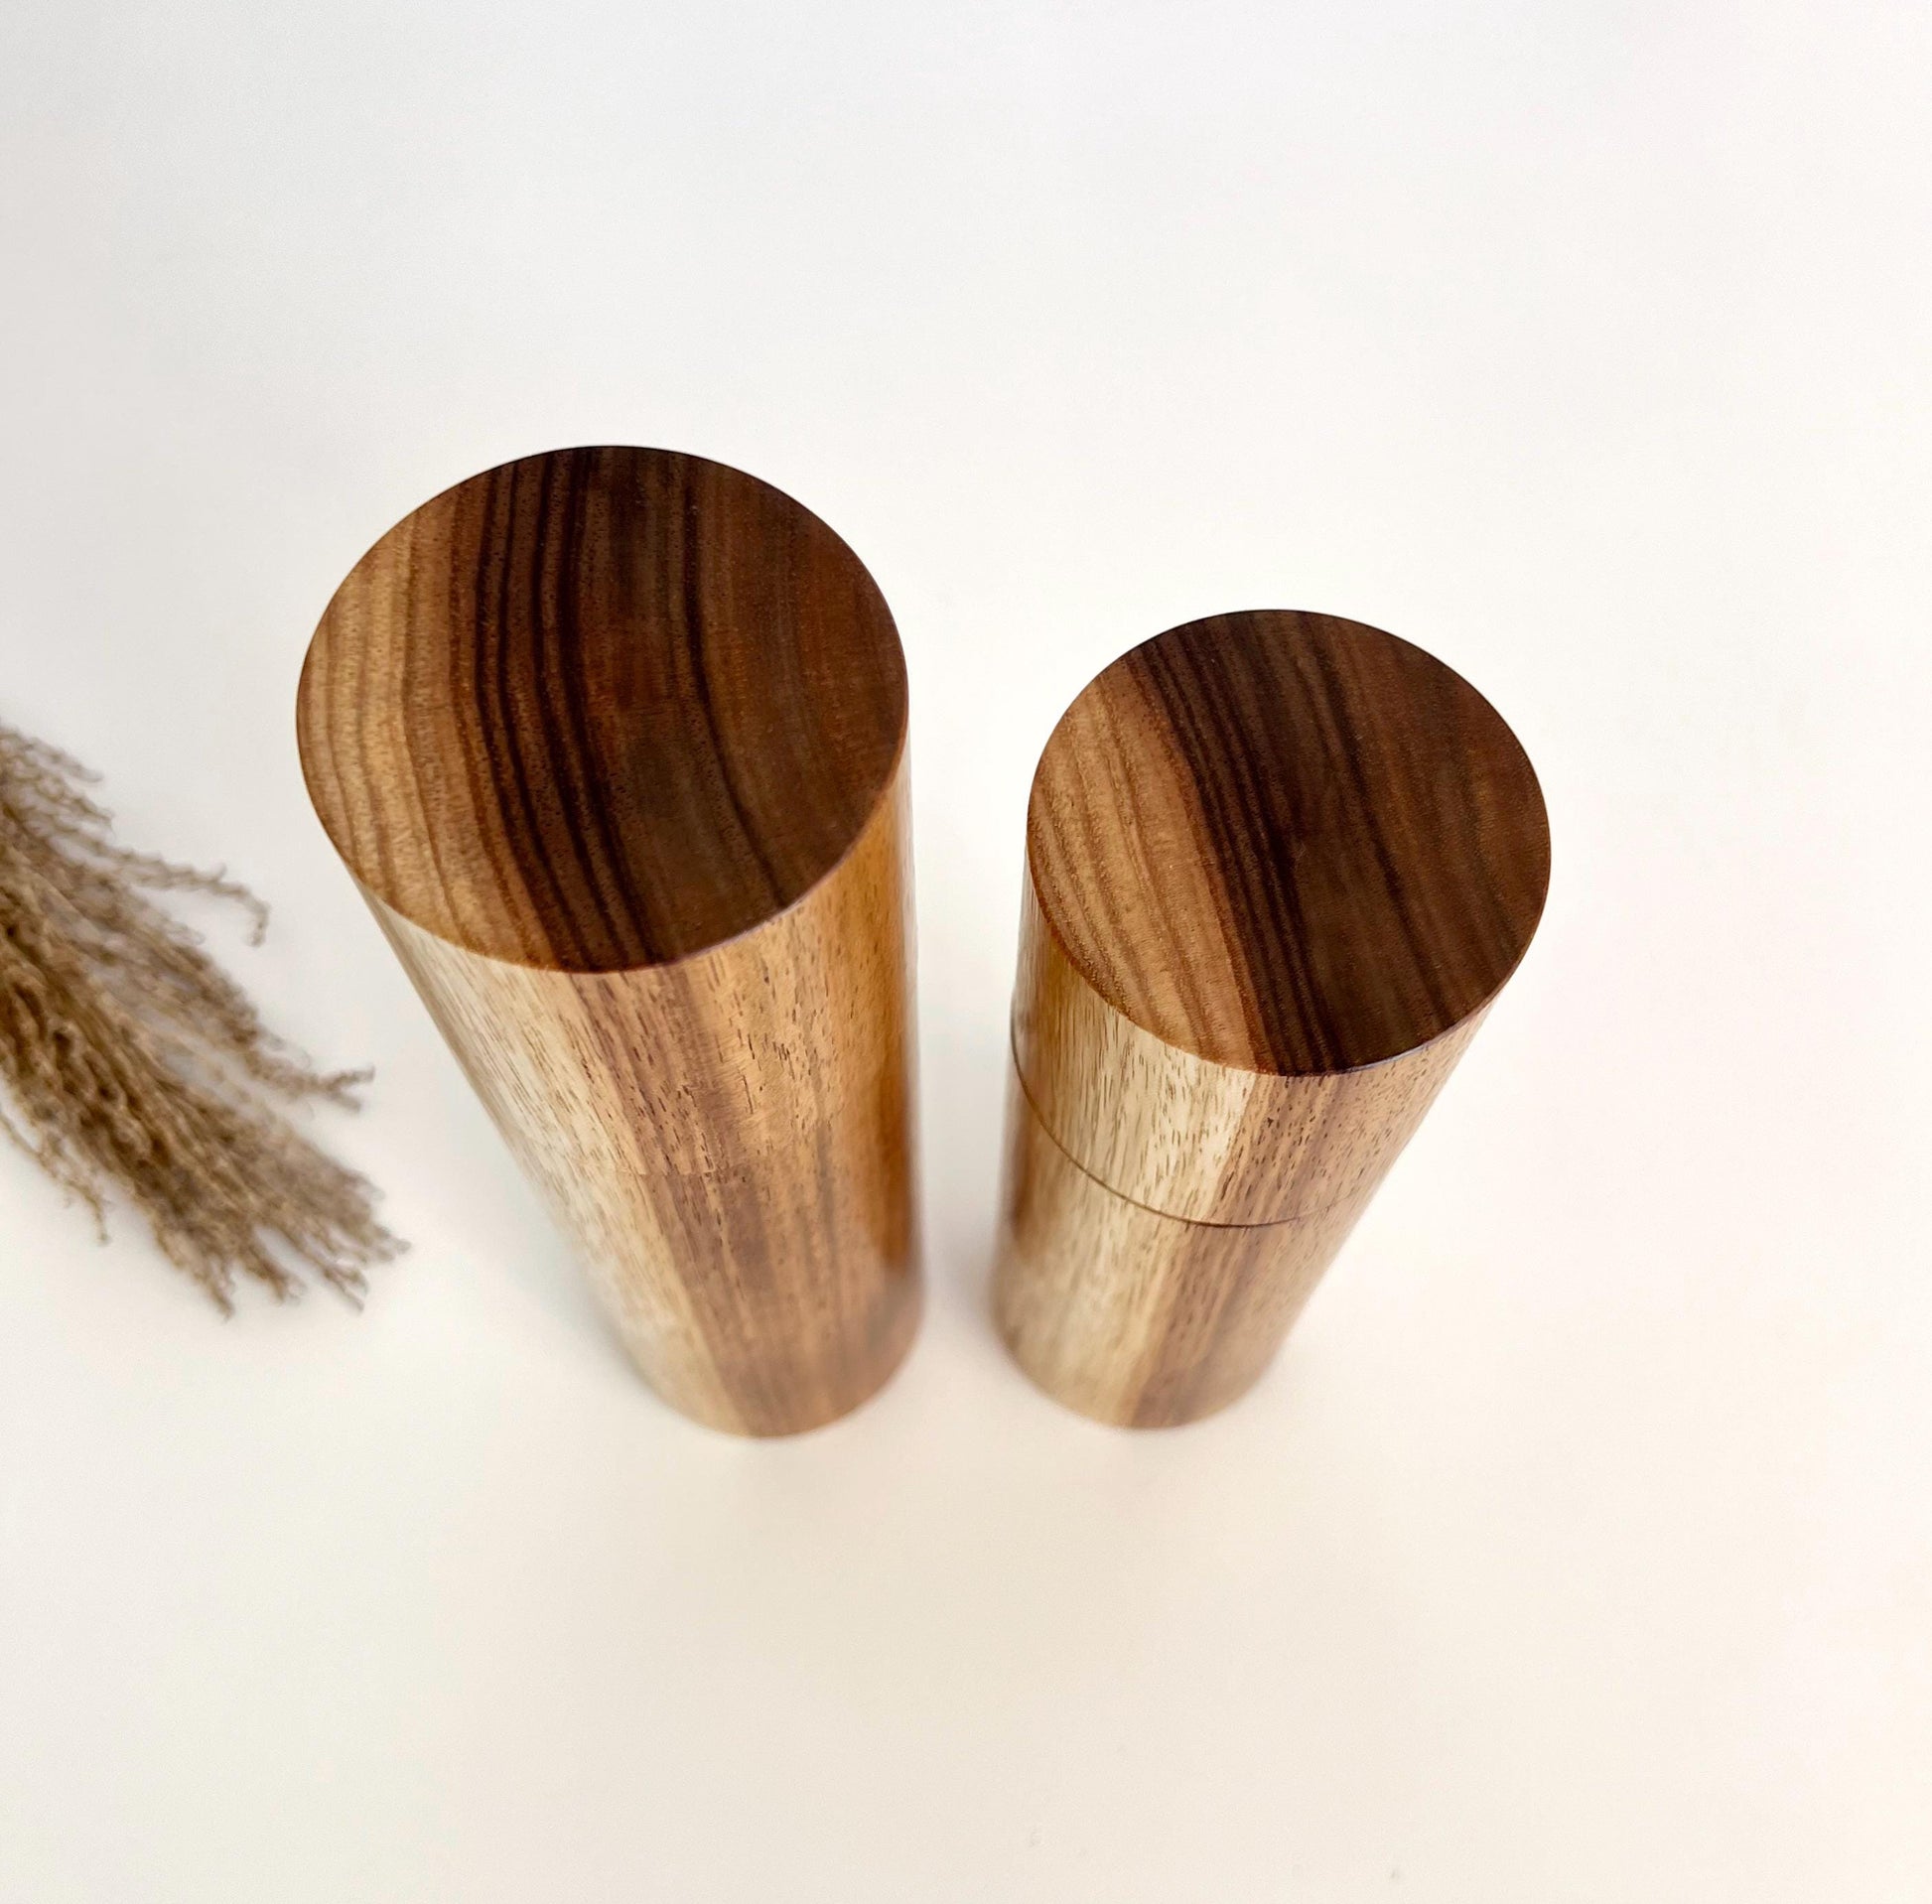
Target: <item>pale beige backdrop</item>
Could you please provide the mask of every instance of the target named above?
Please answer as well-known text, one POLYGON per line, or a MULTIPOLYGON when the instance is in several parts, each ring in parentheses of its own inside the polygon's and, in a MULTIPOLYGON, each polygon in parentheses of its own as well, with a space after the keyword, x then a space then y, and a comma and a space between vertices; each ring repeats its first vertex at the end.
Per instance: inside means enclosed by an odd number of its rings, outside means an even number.
POLYGON ((381 1063, 369 1114, 331 1135, 381 1178, 414 1248, 358 1319, 328 1298, 220 1322, 131 1235, 105 1253, 24 1162, 0 1150, 0 1897, 35 1904, 579 1901, 1577 1904, 1915 1904, 1932 1892, 1932 1249, 1925 1224, 1928 797, 1932 15, 1922 5, 1448 4, 797 5, 794 1, 73 4, 0 14, 0 712, 104 765, 128 838, 230 865, 277 904, 270 947, 231 961, 320 1059, 381 1063), (336 581, 388 523, 445 483, 513 455, 586 439, 670 445, 741 465, 802 497, 861 552, 897 612, 911 662, 932 1304, 912 1361, 876 1406, 782 1447, 722 1440, 656 1406, 612 1345, 306 808, 291 733, 299 657, 336 581), (1117 651, 1180 619, 1257 605, 1326 609, 1422 641, 1494 700, 1543 771, 1558 858, 1542 939, 1265 1387, 1223 1419, 1165 1438, 1126 1438, 1053 1410, 1003 1359, 983 1313, 1027 775, 1064 702, 1117 651))

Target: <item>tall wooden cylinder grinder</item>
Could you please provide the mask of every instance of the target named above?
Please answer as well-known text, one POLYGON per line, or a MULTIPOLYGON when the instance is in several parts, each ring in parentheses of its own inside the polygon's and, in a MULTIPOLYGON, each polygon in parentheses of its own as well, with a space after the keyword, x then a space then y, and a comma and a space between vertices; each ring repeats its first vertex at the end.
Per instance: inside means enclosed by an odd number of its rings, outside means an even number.
POLYGON ((1551 854, 1545 808, 1530 760, 1494 709, 1456 673, 1407 641, 1350 620, 1263 611, 1212 617, 1160 634, 1109 666, 1077 698, 1048 741, 1032 789, 995 1312, 1025 1371, 1066 1406, 1120 1426, 1183 1424, 1229 1404, 1255 1383, 1530 943, 1547 893, 1551 854))
POLYGON ((913 1163, 905 668, 890 611, 859 559, 823 522, 778 490, 725 466, 663 451, 597 447, 530 457, 489 471, 436 496, 383 536, 345 580, 316 630, 298 695, 300 752, 315 808, 400 960, 503 1136, 573 1241, 635 1362, 663 1399, 697 1420, 744 1434, 782 1434, 833 1420, 873 1394, 904 1356, 919 1314, 913 1163))

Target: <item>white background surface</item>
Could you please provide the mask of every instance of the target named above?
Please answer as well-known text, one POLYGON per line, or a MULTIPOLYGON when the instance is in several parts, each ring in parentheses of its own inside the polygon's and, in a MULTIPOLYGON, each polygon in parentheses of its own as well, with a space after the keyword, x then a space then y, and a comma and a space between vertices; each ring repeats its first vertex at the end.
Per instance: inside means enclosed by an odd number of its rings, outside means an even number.
POLYGON ((100 764, 128 840, 233 867, 277 905, 267 950, 221 941, 278 1023, 325 1060, 380 1063, 370 1110, 326 1135, 381 1180, 413 1249, 358 1317, 325 1294, 220 1321, 129 1225, 107 1251, 23 1160, 0 1153, 0 1894, 11 1900, 1920 1900, 1932 1893, 1932 1252, 1926 1240, 1927 620, 1932 19, 1921 5, 16 5, 0 28, 0 713, 100 764), (853 542, 897 612, 913 674, 930 1312, 902 1377, 849 1422, 786 1445, 738 1444, 682 1423, 630 1376, 310 816, 291 739, 298 661, 332 587, 383 527, 444 484, 509 456, 582 440, 671 445, 740 465, 795 493, 853 542), (1329 609, 1422 641, 1493 699, 1540 765, 1558 844, 1552 906, 1528 963, 1263 1388, 1222 1419, 1166 1436, 1123 1436, 1056 1411, 1007 1365, 983 1312, 1026 784, 1051 721, 1107 659, 1181 618, 1253 605, 1329 609))

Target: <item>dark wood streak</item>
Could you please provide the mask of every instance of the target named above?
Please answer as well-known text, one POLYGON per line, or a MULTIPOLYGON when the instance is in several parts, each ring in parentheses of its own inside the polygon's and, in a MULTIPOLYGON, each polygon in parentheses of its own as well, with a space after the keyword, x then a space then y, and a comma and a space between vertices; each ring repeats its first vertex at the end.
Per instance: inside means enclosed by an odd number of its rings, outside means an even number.
MULTIPOLYGON (((576 816, 582 863, 598 904, 599 919, 609 931, 613 957, 623 957, 649 941, 641 901, 627 877, 628 870, 616 831, 617 816, 593 786, 593 749, 585 672, 573 650, 585 617, 579 598, 579 578, 586 549, 587 494, 582 484, 570 483, 565 490, 560 554, 555 577, 556 611, 546 616, 550 651, 547 673, 558 684, 561 706, 553 717, 555 752, 570 811, 576 816)), ((533 566, 548 582, 548 564, 540 557, 533 566)), ((548 464, 543 476, 546 491, 553 477, 548 464)), ((542 521, 550 521, 548 509, 540 511, 542 521)))
MULTIPOLYGON (((505 578, 522 582, 521 618, 517 617, 514 595, 506 605, 497 638, 499 706, 496 710, 507 769, 524 826, 514 835, 526 883, 547 880, 556 895, 551 936, 570 967, 586 969, 638 962, 625 941, 637 938, 632 920, 613 917, 590 852, 583 803, 572 784, 572 765, 559 719, 558 700, 569 703, 576 658, 560 651, 570 635, 568 622, 560 625, 546 571, 558 461, 546 458, 536 467, 537 496, 529 524, 529 554, 505 578), (519 719, 519 688, 532 720, 519 719)), ((515 522, 519 470, 514 466, 503 474, 515 522)))
POLYGON ((1157 641, 1127 657, 1130 670, 1141 675, 1161 716, 1174 726, 1180 762, 1213 847, 1212 859, 1226 898, 1228 919, 1245 953, 1246 982, 1240 1001, 1258 1051, 1274 1069, 1329 1069, 1339 1042, 1305 958, 1309 932, 1292 871, 1295 849, 1291 818, 1280 812, 1282 785, 1259 755, 1255 735, 1241 722, 1242 707, 1254 700, 1239 680, 1245 653, 1231 643, 1210 668, 1184 643, 1163 648, 1157 641), (1301 1027, 1310 1061, 1298 1064, 1287 1048, 1283 1026, 1301 1027))
MULTIPOLYGON (((1360 750, 1342 725, 1347 693, 1333 653, 1322 644, 1311 642, 1306 649, 1308 664, 1321 684, 1321 694, 1311 699, 1313 710, 1328 724, 1326 755, 1346 775, 1348 797, 1386 892, 1395 939, 1403 947, 1415 979, 1426 1000, 1429 1023, 1453 1024, 1470 1009, 1449 996, 1443 983, 1434 952, 1434 937, 1421 929, 1412 909, 1410 877, 1393 846, 1379 803, 1379 793, 1360 750)), ((1435 815, 1439 844, 1442 829, 1456 826, 1461 816, 1457 810, 1435 815)), ((1491 891, 1486 879, 1469 888, 1480 894, 1491 891)), ((1444 685, 1445 669, 1428 686, 1444 685)), ((1425 729, 1434 725, 1426 718, 1417 724, 1425 729)), ((1427 698, 1418 693, 1419 706, 1427 698)))
MULTIPOLYGON (((697 563, 687 561, 682 568, 683 638, 692 673, 693 699, 718 767, 720 786, 746 855, 764 882, 774 910, 780 903, 781 883, 759 848, 758 837, 733 776, 730 751, 724 744, 710 686, 705 647, 705 610, 697 563)), ((687 508, 686 521, 695 511, 687 508)))

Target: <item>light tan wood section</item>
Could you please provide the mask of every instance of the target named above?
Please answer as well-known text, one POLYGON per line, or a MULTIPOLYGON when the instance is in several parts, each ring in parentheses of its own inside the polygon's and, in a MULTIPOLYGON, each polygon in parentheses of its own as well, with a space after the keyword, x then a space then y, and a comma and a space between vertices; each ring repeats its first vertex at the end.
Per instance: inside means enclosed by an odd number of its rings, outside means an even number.
POLYGON ((996 1320, 1010 1350, 1032 1380, 1061 1404, 1101 1422, 1124 1427, 1172 1426, 1207 1417, 1239 1399, 1262 1375, 1366 1202, 1367 1194, 1305 1219, 1262 1225, 1209 1225, 1161 1214, 1116 1194, 1079 1167, 1044 1130, 1014 1072, 1010 1080, 1006 1173, 994 1295, 996 1320))
POLYGON ((1184 1422, 1227 1404, 1263 1371, 1324 1269, 1443 1087, 1534 934, 1550 875, 1547 820, 1534 774, 1515 737, 1468 683, 1407 641, 1336 617, 1260 611, 1188 624, 1147 642, 1106 669, 1074 702, 1048 742, 1032 791, 1013 1033, 1015 1096, 996 1298, 1001 1329, 1028 1373, 1067 1405, 1106 1421, 1147 1427, 1184 1422))
POLYGON ((856 556, 796 503, 740 473, 666 452, 614 450, 529 459, 448 491, 382 539, 331 605, 305 669, 298 728, 315 803, 392 947, 512 1152, 576 1247, 623 1342, 656 1392, 697 1421, 748 1435, 787 1434, 834 1420, 878 1390, 905 1354, 920 1312, 912 1137, 914 1042, 903 661, 889 613, 856 556))

